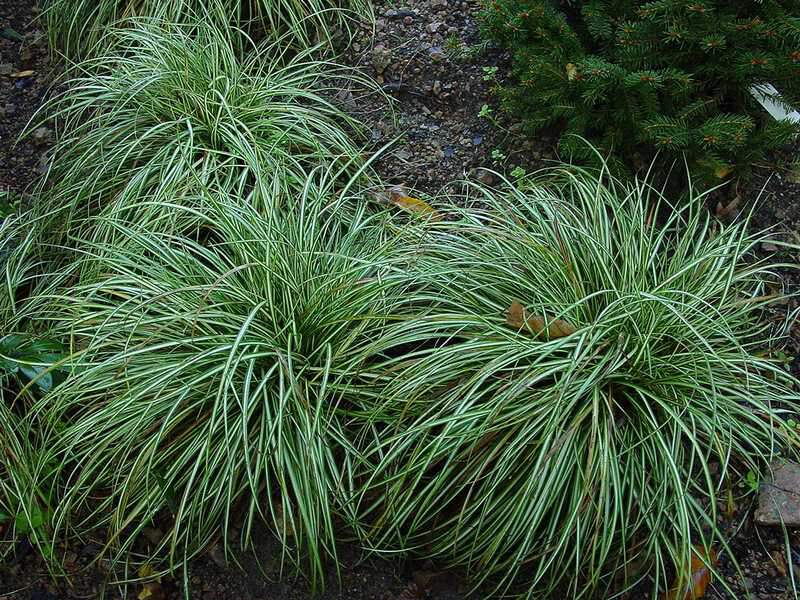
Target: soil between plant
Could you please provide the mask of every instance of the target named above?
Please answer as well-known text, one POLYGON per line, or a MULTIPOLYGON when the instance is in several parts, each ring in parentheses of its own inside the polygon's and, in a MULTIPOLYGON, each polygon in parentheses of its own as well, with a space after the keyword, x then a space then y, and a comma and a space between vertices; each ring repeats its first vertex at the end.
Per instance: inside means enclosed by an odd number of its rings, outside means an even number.
POLYGON ((49 56, 46 37, 38 23, 34 21, 39 9, 31 0, 1 0, 0 5, 0 31, 7 31, 6 35, 0 37, 0 190, 22 192, 32 184, 46 164, 46 151, 52 141, 52 132, 48 129, 39 130, 36 135, 17 144, 18 137, 45 98, 54 74, 49 56), (23 37, 23 41, 14 41, 14 32, 23 37), (30 76, 19 76, 30 71, 30 76))
MULTIPOLYGON (((496 178, 489 170, 509 172, 517 165, 532 171, 555 157, 552 138, 521 139, 514 134, 514 125, 497 111, 483 67, 496 67, 499 78, 507 71, 508 56, 490 49, 478 49, 477 0, 408 0, 401 6, 394 0, 376 0, 377 27, 362 27, 344 60, 377 80, 394 100, 394 116, 379 97, 352 105, 353 112, 367 127, 374 149, 398 138, 375 164, 387 184, 403 184, 430 195, 455 189, 455 181, 472 177, 491 184, 496 178), (483 105, 493 107, 492 119, 480 116, 483 105)), ((44 166, 53 133, 47 128, 15 144, 17 137, 46 96, 54 74, 41 28, 34 20, 39 10, 33 1, 3 0, 0 10, 0 29, 9 27, 23 36, 23 42, 0 38, 0 189, 28 192, 44 166), (27 77, 10 77, 28 69, 35 72, 27 77)), ((721 553, 720 566, 736 595, 727 594, 716 584, 707 598, 793 599, 787 572, 792 569, 800 586, 800 533, 789 532, 790 556, 786 556, 783 531, 756 527, 752 522, 753 494, 736 501, 733 514, 722 518, 722 526, 731 533, 731 551, 743 569, 742 578, 735 573, 730 556, 721 553)), ((458 573, 434 572, 435 566, 407 561, 364 560, 357 547, 346 546, 341 549, 341 580, 332 573, 321 600, 412 600, 419 598, 458 600, 466 598, 467 584, 458 573)), ((301 600, 313 598, 307 583, 285 578, 280 582, 280 549, 268 534, 257 539, 255 556, 246 552, 240 559, 241 568, 226 564, 218 545, 191 563, 187 583, 192 598, 206 600, 301 600)), ((14 558, 0 565, 0 600, 63 600, 125 597, 122 589, 106 585, 108 574, 101 565, 88 564, 100 546, 94 542, 63 549, 69 580, 51 581, 35 551, 23 540, 14 558)), ((754 227, 776 227, 776 238, 800 244, 800 183, 793 183, 784 171, 758 167, 752 182, 740 192, 740 204, 727 218, 741 218, 762 191, 753 219, 754 227)), ((159 598, 183 598, 181 579, 162 580, 159 598)), ((786 338, 786 353, 800 356, 800 329, 796 328, 786 338)), ((798 254, 767 246, 760 251, 796 263, 798 254)), ((795 290, 800 281, 795 272, 781 271, 784 283, 795 290)), ((131 586, 127 597, 137 596, 142 586, 131 586)), ((645 588, 628 598, 644 598, 645 588)), ((733 193, 718 195, 728 204, 733 193)), ((796 156, 796 147, 786 151, 796 156)))

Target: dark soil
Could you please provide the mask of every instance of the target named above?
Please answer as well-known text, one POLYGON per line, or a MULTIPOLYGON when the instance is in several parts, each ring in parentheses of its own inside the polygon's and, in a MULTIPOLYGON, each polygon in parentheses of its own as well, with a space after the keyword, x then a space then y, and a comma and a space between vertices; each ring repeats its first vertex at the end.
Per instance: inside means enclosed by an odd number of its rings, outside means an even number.
POLYGON ((480 4, 474 0, 408 0, 401 4, 392 0, 374 2, 377 19, 375 30, 364 24, 343 60, 372 77, 393 100, 390 107, 378 96, 361 97, 353 112, 368 129, 375 150, 390 144, 376 164, 383 179, 390 184, 402 184, 429 195, 454 189, 460 181, 472 178, 490 184, 497 178, 490 170, 508 175, 518 166, 529 172, 545 165, 545 160, 555 158, 549 139, 521 139, 514 132, 517 128, 498 108, 490 93, 493 80, 504 78, 508 68, 508 56, 481 43, 477 20, 480 4))
POLYGON ((29 0, 1 0, 0 5, 0 91, 0 190, 23 192, 33 183, 45 164, 45 151, 51 142, 52 132, 46 128, 35 129, 27 140, 16 144, 17 139, 45 98, 53 76, 46 38, 36 19, 38 8, 29 0))
MULTIPOLYGON (((205 554, 192 562, 187 578, 189 597, 202 600, 307 600, 311 598, 322 600, 405 600, 404 592, 417 589, 414 578, 425 577, 426 586, 430 579, 421 571, 414 571, 410 565, 380 561, 364 561, 356 547, 343 547, 340 555, 341 580, 331 573, 325 587, 314 594, 306 581, 287 576, 281 577, 281 551, 277 542, 265 535, 256 544, 255 551, 237 553, 239 565, 226 561, 221 545, 212 546, 205 554)), ((48 575, 37 553, 22 543, 15 558, 7 564, 0 564, 0 600, 70 600, 102 598, 112 599, 140 597, 144 600, 163 600, 184 598, 183 575, 162 578, 157 582, 124 586, 109 584, 109 574, 106 564, 89 564, 100 548, 99 544, 90 543, 66 550, 64 566, 67 576, 54 581, 48 575)), ((436 597, 455 599, 463 596, 445 595, 436 597)), ((129 576, 135 578, 137 574, 135 567, 129 576)), ((458 585, 448 585, 452 589, 458 589, 458 585)))
MULTIPOLYGON (((393 0, 376 0, 378 19, 375 33, 364 27, 344 60, 375 79, 394 100, 392 111, 380 97, 356 104, 353 112, 368 129, 375 149, 394 141, 375 165, 386 182, 406 185, 431 195, 463 178, 476 178, 490 184, 497 178, 491 171, 510 173, 516 166, 531 172, 556 156, 550 139, 525 140, 514 135, 515 127, 499 112, 492 97, 485 68, 496 68, 495 77, 505 77, 508 56, 481 46, 475 19, 479 3, 474 0, 408 0, 401 6, 393 0)), ((23 41, 0 38, 0 189, 28 191, 45 163, 52 132, 46 128, 15 145, 14 141, 45 98, 52 75, 45 39, 34 19, 37 13, 32 0, 2 0, 0 25, 22 34, 23 41), (11 77, 25 70, 35 71, 28 77, 11 77)), ((727 593, 716 583, 707 598, 793 599, 790 573, 800 587, 800 532, 788 533, 789 553, 782 530, 759 528, 751 521, 755 494, 737 489, 732 513, 722 517, 722 526, 728 531, 732 553, 721 552, 720 567, 734 593, 727 593), (734 557, 741 567, 741 575, 734 567, 734 557)), ((319 598, 326 600, 411 600, 423 598, 454 600, 466 598, 467 587, 456 573, 434 573, 435 566, 409 562, 364 560, 357 547, 342 547, 340 581, 333 575, 319 598)), ((218 545, 192 563, 187 578, 191 598, 206 600, 301 600, 313 597, 306 582, 280 576, 280 549, 268 535, 262 535, 255 550, 240 557, 240 567, 227 564, 218 545)), ((100 546, 90 542, 71 548, 62 548, 68 580, 51 581, 35 551, 22 541, 13 558, 0 565, 0 600, 54 600, 125 597, 125 590, 106 584, 110 577, 103 564, 89 565, 100 546)), ((763 188, 753 219, 755 227, 776 227, 776 238, 800 244, 800 183, 793 182, 786 171, 763 167, 746 189, 739 190, 739 205, 725 211, 733 192, 722 195, 725 218, 742 218, 763 188)), ((180 575, 150 587, 130 585, 126 596, 155 600, 184 597, 180 575)), ((800 357, 800 330, 787 334, 785 353, 800 357)), ((761 251, 797 264, 797 253, 766 245, 761 251)), ((800 280, 790 269, 781 272, 785 285, 796 288, 800 280)))

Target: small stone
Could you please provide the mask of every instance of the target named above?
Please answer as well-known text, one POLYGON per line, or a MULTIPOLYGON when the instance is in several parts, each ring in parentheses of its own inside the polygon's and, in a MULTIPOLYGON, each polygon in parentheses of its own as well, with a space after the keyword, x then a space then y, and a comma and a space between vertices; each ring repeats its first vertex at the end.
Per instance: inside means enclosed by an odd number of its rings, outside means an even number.
POLYGON ((789 462, 784 463, 775 463, 771 464, 772 480, 762 483, 760 490, 758 507, 755 512, 754 517, 755 522, 760 525, 796 527, 800 526, 800 465, 789 462))
POLYGON ((442 88, 442 84, 440 80, 435 80, 432 89, 434 95, 438 96, 441 92, 442 88))
POLYGON ((13 65, 10 63, 3 63, 1 64, 0 65, 0 75, 10 75, 13 71, 13 65))
POLYGON ((429 53, 430 57, 434 62, 438 62, 442 60, 446 57, 445 53, 440 46, 434 46, 429 49, 429 53))
POLYGON ((492 173, 486 169, 481 168, 477 170, 476 177, 481 183, 488 186, 494 184, 494 177, 492 173))
POLYGON ((764 242, 760 245, 764 251, 771 252, 776 252, 778 251, 778 247, 774 244, 769 242, 764 242))
POLYGON ((384 72, 391 62, 391 51, 382 45, 376 45, 373 52, 372 62, 376 72, 381 75, 384 72))
POLYGON ((224 550, 222 548, 219 544, 215 544, 209 549, 208 554, 212 560, 218 568, 225 569, 227 566, 227 562, 224 550))
POLYGON ((49 128, 45 127, 39 127, 33 131, 32 136, 35 143, 40 144, 44 144, 50 141, 51 136, 52 132, 49 128))
POLYGON ((441 27, 445 24, 435 21, 427 25, 426 30, 430 33, 436 33, 439 29, 441 27))
POLYGON ((398 11, 394 9, 389 9, 384 12, 384 16, 388 18, 394 18, 398 16, 398 11))
POLYGON ((413 24, 414 20, 412 16, 406 16, 405 18, 404 16, 403 22, 405 25, 409 25, 413 24))

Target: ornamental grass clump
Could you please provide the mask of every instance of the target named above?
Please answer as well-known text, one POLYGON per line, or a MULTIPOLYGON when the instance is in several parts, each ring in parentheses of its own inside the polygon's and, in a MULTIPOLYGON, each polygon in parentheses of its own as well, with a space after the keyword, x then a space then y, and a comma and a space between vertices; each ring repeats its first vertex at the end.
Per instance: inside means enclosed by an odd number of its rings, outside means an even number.
POLYGON ((105 34, 115 26, 124 26, 124 20, 130 17, 151 17, 174 23, 191 25, 203 20, 213 19, 219 23, 247 27, 254 32, 272 39, 281 39, 282 43, 302 50, 322 42, 331 45, 337 32, 346 33, 354 19, 372 19, 371 3, 367 0, 251 0, 214 0, 210 2, 196 0, 46 0, 42 7, 51 48, 57 49, 72 61, 101 55, 106 47, 105 34))
POLYGON ((20 217, 10 216, 0 222, 0 323, 0 559, 8 558, 17 548, 17 543, 23 536, 47 558, 52 552, 48 530, 51 505, 51 467, 41 425, 28 418, 28 410, 35 400, 50 389, 58 376, 55 365, 63 358, 55 345, 46 340, 38 339, 26 330, 21 304, 28 291, 36 286, 40 267, 32 249, 36 238, 25 215, 20 217))
POLYGON ((763 471, 769 460, 796 442, 780 415, 800 409, 795 379, 765 355, 774 339, 764 308, 780 297, 768 286, 775 282, 771 265, 753 255, 764 236, 748 232, 747 223, 725 226, 711 219, 697 194, 678 209, 644 183, 625 185, 569 168, 525 184, 497 191, 474 188, 475 208, 462 210, 460 218, 434 223, 421 245, 412 276, 415 290, 407 299, 416 314, 391 330, 369 350, 388 357, 365 397, 365 438, 372 440, 357 506, 363 540, 378 552, 406 551, 469 571, 474 580, 523 597, 605 598, 640 581, 653 598, 666 591, 668 579, 688 573, 693 547, 720 543, 716 527, 717 499, 741 473, 763 471))
POLYGON ((289 55, 280 45, 251 45, 245 59, 240 58, 231 28, 205 24, 190 28, 137 19, 128 28, 112 33, 114 49, 109 55, 82 63, 77 75, 66 83, 66 89, 43 109, 60 130, 51 165, 41 186, 43 209, 61 211, 56 221, 66 230, 73 216, 85 217, 113 200, 120 206, 148 197, 177 203, 208 186, 262 208, 281 191, 300 192, 307 182, 306 171, 321 167, 350 179, 366 169, 359 150, 349 134, 358 131, 357 124, 328 99, 356 78, 351 70, 312 58, 309 52, 289 55))
POLYGON ((381 333, 398 295, 394 243, 383 234, 382 218, 350 207, 351 216, 344 225, 336 205, 310 188, 287 212, 263 215, 245 202, 222 195, 204 198, 199 230, 192 235, 155 231, 105 213, 93 218, 122 233, 112 241, 87 237, 79 242, 81 257, 54 280, 67 282, 43 293, 48 301, 31 318, 55 338, 71 340, 75 368, 66 382, 53 390, 39 406, 42 420, 64 423, 52 445, 61 490, 52 521, 57 538, 100 528, 106 533, 109 556, 124 560, 144 528, 155 522, 165 534, 148 556, 169 570, 218 540, 226 544, 234 527, 241 530, 240 545, 246 548, 258 523, 268 523, 285 546, 286 565, 299 565, 312 582, 321 583, 324 559, 336 557, 335 528, 340 519, 350 522, 345 501, 353 496, 353 472, 360 459, 346 429, 349 420, 346 383, 360 368, 361 348, 381 333))

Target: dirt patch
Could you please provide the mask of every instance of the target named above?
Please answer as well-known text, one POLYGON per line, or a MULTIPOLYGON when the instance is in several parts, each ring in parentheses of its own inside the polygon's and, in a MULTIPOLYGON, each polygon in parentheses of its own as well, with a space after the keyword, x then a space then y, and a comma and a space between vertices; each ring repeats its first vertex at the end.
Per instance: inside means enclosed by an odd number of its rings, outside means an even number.
POLYGON ((546 160, 554 158, 551 138, 521 139, 516 133, 516 127, 497 107, 490 91, 493 80, 504 78, 508 70, 508 55, 482 44, 478 27, 479 2, 475 1, 443 0, 409 0, 402 4, 390 0, 375 2, 377 20, 374 33, 371 26, 363 26, 343 60, 374 79, 394 101, 391 110, 377 97, 364 97, 352 111, 367 127, 375 150, 388 143, 394 142, 377 163, 377 169, 388 184, 404 184, 428 194, 451 190, 458 181, 473 177, 490 184, 496 179, 487 170, 509 173, 518 167, 531 171, 543 166, 546 160))
POLYGON ((46 97, 54 72, 50 61, 46 38, 36 18, 39 14, 37 5, 32 2, 23 0, 4 0, 0 14, 0 93, 0 189, 23 193, 28 189, 45 166, 46 152, 52 142, 52 131, 47 128, 36 129, 30 137, 17 143, 18 137, 46 97))

